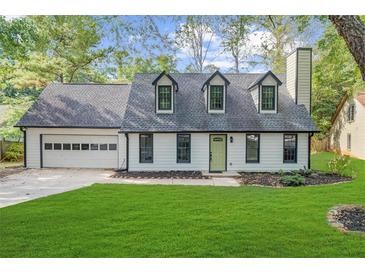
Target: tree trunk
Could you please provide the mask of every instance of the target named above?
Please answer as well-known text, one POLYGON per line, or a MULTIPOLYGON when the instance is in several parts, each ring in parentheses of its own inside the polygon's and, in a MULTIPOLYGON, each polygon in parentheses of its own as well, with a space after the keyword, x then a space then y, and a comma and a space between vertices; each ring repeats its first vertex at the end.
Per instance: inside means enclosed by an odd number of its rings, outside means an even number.
POLYGON ((329 18, 334 25, 338 32, 344 39, 346 43, 349 50, 353 56, 359 67, 362 75, 362 78, 365 82, 365 26, 362 22, 359 16, 346 16, 330 15, 329 18))

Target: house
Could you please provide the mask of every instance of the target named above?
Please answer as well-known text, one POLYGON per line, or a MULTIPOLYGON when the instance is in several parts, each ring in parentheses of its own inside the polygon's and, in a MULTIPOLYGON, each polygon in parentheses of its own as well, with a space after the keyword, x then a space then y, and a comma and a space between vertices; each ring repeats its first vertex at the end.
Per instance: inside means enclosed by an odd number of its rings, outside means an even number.
POLYGON ((132 171, 193 170, 217 172, 226 171, 268 171, 291 170, 310 167, 310 148, 311 136, 317 130, 310 117, 311 101, 311 77, 312 53, 310 48, 299 48, 287 57, 287 75, 276 75, 271 72, 259 73, 222 74, 218 71, 212 74, 202 73, 186 73, 136 74, 132 85, 100 84, 51 84, 47 86, 38 99, 17 125, 23 130, 26 143, 26 166, 31 168, 54 167, 109 168, 125 169, 132 171))
POLYGON ((336 109, 335 113, 331 120, 332 124, 330 132, 329 142, 331 150, 339 150, 343 154, 348 155, 362 159, 365 159, 365 91, 354 97, 346 95, 342 98, 336 109))

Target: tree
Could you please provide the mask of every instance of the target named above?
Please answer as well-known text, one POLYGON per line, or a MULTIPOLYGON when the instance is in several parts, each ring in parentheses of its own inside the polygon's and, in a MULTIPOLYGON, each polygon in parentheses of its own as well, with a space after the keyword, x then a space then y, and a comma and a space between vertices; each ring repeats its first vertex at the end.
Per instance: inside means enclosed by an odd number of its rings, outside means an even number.
POLYGON ((315 51, 316 53, 316 58, 314 58, 313 69, 312 113, 312 116, 317 126, 321 131, 320 137, 325 137, 330 129, 331 125, 330 121, 333 114, 340 99, 346 94, 350 94, 354 91, 364 88, 364 83, 361 79, 361 73, 353 58, 347 48, 346 44, 342 38, 337 34, 335 29, 332 25, 328 25, 322 37, 317 43, 315 51))
POLYGON ((286 68, 286 52, 294 49, 295 43, 295 37, 297 36, 296 27, 293 20, 287 16, 274 16, 270 15, 268 16, 261 16, 257 17, 257 30, 263 30, 266 35, 261 38, 262 39, 261 46, 259 50, 264 63, 275 73, 284 73, 286 68))
POLYGON ((107 56, 111 51, 111 49, 101 47, 101 34, 98 26, 94 18, 90 16, 31 16, 23 19, 33 25, 37 35, 37 46, 28 53, 28 57, 24 60, 15 60, 14 65, 14 72, 9 82, 10 85, 20 88, 35 87, 41 88, 54 81, 65 82, 102 82, 107 79, 100 71, 98 66, 107 56))
POLYGON ((330 15, 329 17, 332 22, 336 28, 339 34, 342 36, 346 43, 349 50, 353 56, 359 67, 362 74, 362 78, 365 82, 365 26, 363 21, 362 23, 360 16, 346 16, 330 15))
POLYGON ((214 35, 215 24, 214 23, 214 18, 209 16, 187 16, 185 23, 180 25, 180 27, 176 33, 176 39, 175 41, 178 47, 187 51, 187 54, 191 57, 192 61, 190 65, 190 70, 197 72, 203 72, 205 67, 206 58, 211 46, 214 35))
POLYGON ((223 18, 221 23, 220 34, 222 39, 222 43, 223 51, 230 53, 233 58, 234 62, 233 68, 236 73, 240 73, 240 65, 247 60, 250 50, 247 44, 248 40, 249 40, 248 36, 253 18, 252 16, 230 16, 223 18))

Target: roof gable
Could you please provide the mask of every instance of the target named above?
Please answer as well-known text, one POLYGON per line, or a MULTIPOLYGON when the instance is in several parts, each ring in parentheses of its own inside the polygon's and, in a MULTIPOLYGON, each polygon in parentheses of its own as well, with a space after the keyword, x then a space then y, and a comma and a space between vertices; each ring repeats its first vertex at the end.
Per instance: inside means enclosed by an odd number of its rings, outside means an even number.
POLYGON ((221 73, 218 70, 216 71, 204 82, 202 87, 201 90, 203 91, 205 86, 209 84, 212 79, 218 75, 218 76, 222 78, 227 85, 231 84, 230 83, 226 77, 221 73))
POLYGON ((164 71, 162 72, 158 75, 158 77, 152 82, 152 86, 153 85, 155 86, 162 77, 165 76, 171 81, 176 88, 175 90, 177 93, 178 89, 178 84, 173 77, 172 78, 170 74, 169 74, 164 71))
POLYGON ((269 71, 266 73, 261 77, 252 83, 248 88, 249 90, 251 89, 257 85, 261 84, 268 76, 270 76, 279 84, 277 85, 282 85, 282 82, 275 74, 270 71, 269 71))

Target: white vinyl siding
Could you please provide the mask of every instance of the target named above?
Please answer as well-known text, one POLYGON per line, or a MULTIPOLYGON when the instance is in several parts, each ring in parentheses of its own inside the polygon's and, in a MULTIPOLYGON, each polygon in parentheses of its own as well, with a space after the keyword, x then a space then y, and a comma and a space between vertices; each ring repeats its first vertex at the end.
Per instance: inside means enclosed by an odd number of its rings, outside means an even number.
POLYGON ((311 81, 311 57, 312 51, 309 49, 300 49, 300 48, 287 57, 287 63, 286 67, 287 71, 286 86, 288 92, 293 99, 296 100, 298 105, 303 104, 310 113, 310 103, 311 81))
POLYGON ((350 100, 344 104, 341 110, 333 124, 330 133, 330 143, 331 149, 339 149, 342 153, 357 157, 361 159, 365 159, 365 107, 358 101, 355 98, 354 100, 350 100), (347 118, 348 110, 350 104, 355 104, 354 117, 354 121, 349 122, 347 118), (351 134, 351 151, 347 149, 347 134, 351 134))
POLYGON ((306 107, 309 112, 310 110, 310 102, 311 80, 311 51, 309 50, 298 50, 298 80, 297 104, 302 104, 306 107))
MULTIPOLYGON (((118 150, 115 152, 119 152, 117 164, 119 168, 126 168, 126 155, 125 150, 126 146, 124 134, 118 134, 118 129, 85 129, 77 128, 73 129, 63 128, 27 128, 26 131, 26 147, 27 167, 32 168, 40 168, 40 134, 47 135, 63 135, 67 136, 74 135, 79 136, 77 135, 89 136, 93 135, 100 136, 100 140, 102 140, 104 135, 111 136, 115 136, 117 143, 118 150)), ((65 139, 63 140, 59 140, 59 143, 70 143, 65 139)), ((100 141, 96 142, 98 138, 92 142, 89 142, 89 144, 94 143, 94 142, 99 144, 103 143, 100 141)), ((44 144, 47 137, 43 136, 43 142, 44 144)), ((45 163, 44 160, 43 158, 43 163, 45 163)))
POLYGON ((286 87, 289 94, 293 99, 295 102, 296 92, 296 51, 294 51, 291 55, 287 57, 286 68, 287 77, 286 80, 286 87))
POLYGON ((155 133, 153 135, 154 163, 139 163, 139 134, 129 134, 129 171, 144 170, 208 170, 209 164, 208 158, 209 144, 209 134, 201 133, 191 134, 191 163, 177 163, 177 140, 176 133, 155 133))
MULTIPOLYGON (((227 133, 227 170, 246 171, 268 171, 293 170, 307 167, 308 163, 308 133, 298 133, 297 163, 283 163, 283 133, 259 133, 260 135, 260 163, 246 163, 245 157, 246 145, 246 133, 227 133), (233 143, 230 142, 230 137, 233 137, 233 143)), ((209 168, 209 133, 191 133, 191 163, 186 163, 182 164, 176 163, 176 133, 155 133, 153 138, 154 142, 154 163, 139 163, 139 134, 129 134, 129 170, 133 171, 144 170, 203 170, 207 171, 209 168)))
POLYGON ((258 102, 259 104, 258 91, 259 89, 257 85, 256 87, 252 88, 251 93, 252 98, 254 102, 254 104, 257 110, 259 109, 259 107, 258 102))

